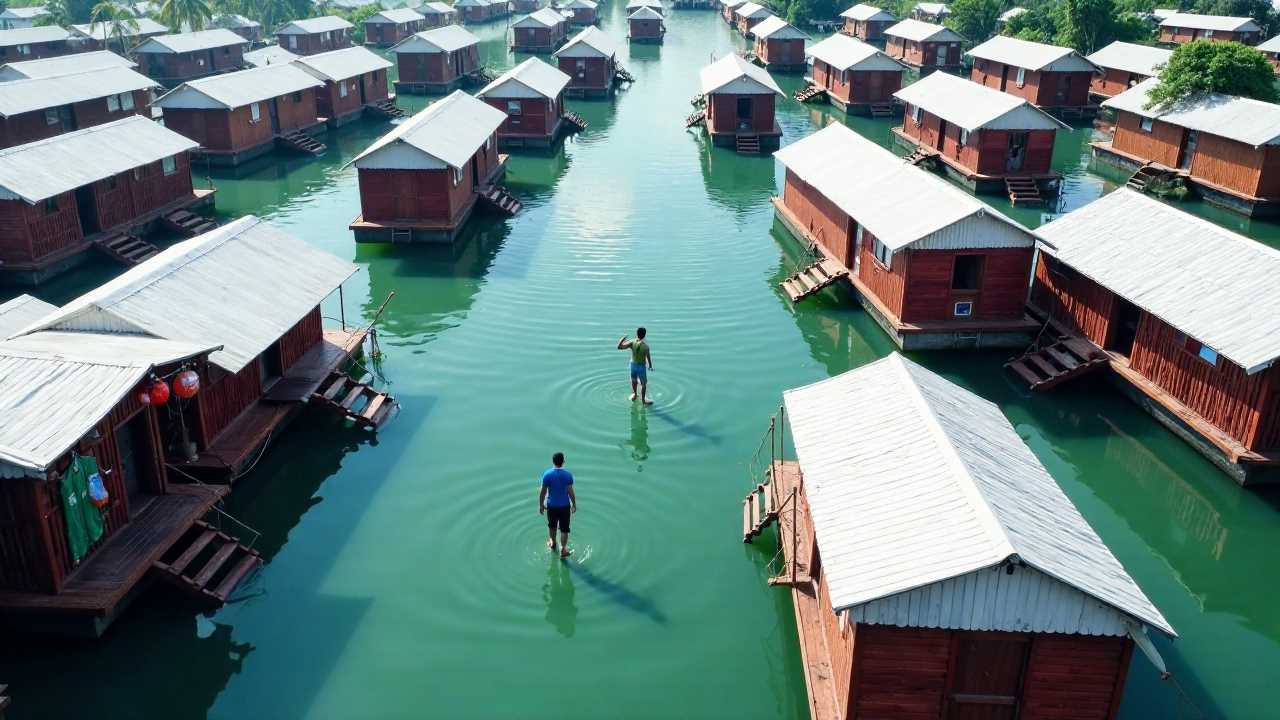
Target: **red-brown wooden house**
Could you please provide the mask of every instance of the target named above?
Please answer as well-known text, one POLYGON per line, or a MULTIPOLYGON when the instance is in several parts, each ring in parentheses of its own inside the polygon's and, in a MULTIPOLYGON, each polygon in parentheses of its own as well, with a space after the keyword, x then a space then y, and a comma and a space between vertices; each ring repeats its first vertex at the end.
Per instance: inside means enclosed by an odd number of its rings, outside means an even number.
POLYGON ((929 23, 941 24, 951 13, 947 5, 943 3, 917 3, 911 8, 910 17, 913 19, 929 23))
POLYGON ((1030 299, 1034 311, 1051 319, 1060 331, 1085 338, 1107 354, 1118 385, 1156 418, 1241 483, 1280 481, 1280 367, 1276 366, 1280 355, 1280 252, 1132 190, 1122 188, 1039 228, 1042 244, 1030 299))
MULTIPOLYGON (((152 90, 158 84, 124 65, 93 67, 93 58, 87 59, 82 70, 62 73, 64 57, 5 65, 0 71, 0 148, 10 147, 147 112, 152 90), (49 73, 40 66, 47 63, 56 63, 49 73)), ((95 57, 99 53, 85 53, 95 57)))
POLYGON ((1275 73, 1280 74, 1280 36, 1276 36, 1257 45, 1256 49, 1263 53, 1271 64, 1275 73))
POLYGON ((568 18, 570 26, 591 26, 596 24, 599 19, 598 10, 599 4, 593 0, 569 0, 561 5, 562 9, 569 13, 568 18))
POLYGON ((897 22, 897 18, 892 14, 874 6, 863 4, 857 4, 841 13, 840 18, 844 21, 840 32, 867 42, 883 42, 884 38, 883 31, 897 22))
POLYGON ((428 29, 450 25, 459 22, 458 12, 453 6, 443 2, 433 1, 416 8, 420 15, 424 15, 423 28, 428 29))
POLYGON ((589 26, 574 36, 562 47, 554 53, 559 69, 572 78, 566 93, 577 96, 607 96, 613 92, 618 68, 616 43, 609 35, 593 26, 589 26))
POLYGON ((519 52, 544 53, 552 52, 566 41, 568 30, 568 19, 555 9, 543 8, 524 17, 512 24, 512 49, 519 52))
MULTIPOLYGON (((766 492, 774 503, 785 566, 769 583, 790 589, 812 718, 826 720, 969 718, 1113 720, 1121 704, 1133 650, 1138 647, 1160 671, 1166 667, 1147 633, 1176 637, 1175 631, 1024 442, 998 406, 897 354, 783 394, 783 419, 790 427, 796 461, 774 454, 762 490, 752 492, 749 501, 766 492)), ((758 525, 743 531, 748 543, 758 525)))
POLYGON ((479 38, 458 24, 417 33, 391 49, 395 55, 398 68, 398 77, 395 83, 396 91, 414 94, 447 93, 457 89, 467 78, 475 75, 480 70, 479 38))
POLYGON ((1169 44, 1181 44, 1197 40, 1205 40, 1215 42, 1238 42, 1248 45, 1256 45, 1262 40, 1261 27, 1249 17, 1233 17, 1184 13, 1176 13, 1161 21, 1159 27, 1159 42, 1169 44))
POLYGON ((291 64, 275 64, 184 83, 155 101, 154 106, 164 109, 164 125, 200 143, 198 155, 215 164, 235 165, 270 152, 280 137, 293 132, 318 133, 326 127, 318 116, 317 93, 325 84, 299 67, 291 64))
POLYGON ((771 71, 780 72, 803 72, 807 67, 805 43, 809 36, 775 15, 762 21, 754 27, 753 53, 756 59, 771 71))
POLYGON ((79 38, 63 28, 52 26, 38 26, 34 27, 0 30, 0 64, 11 62, 59 56, 79 52, 82 48, 79 38))
POLYGON ((138 115, 0 151, 0 280, 32 285, 85 260, 95 241, 122 230, 139 234, 162 214, 212 201, 212 190, 193 190, 189 155, 196 143, 138 115))
POLYGON ((361 213, 350 225, 358 242, 427 242, 450 243, 455 239, 477 205, 480 192, 494 185, 504 174, 506 156, 498 153, 497 131, 507 119, 506 113, 459 90, 427 107, 372 144, 352 161, 358 172, 361 213))
POLYGON ((1061 179, 1051 166, 1056 131, 1067 128, 1061 122, 1022 99, 946 73, 935 73, 895 93, 905 108, 903 125, 892 131, 900 144, 935 154, 947 173, 976 192, 1006 192, 1006 180, 1015 178, 1033 182, 1044 191, 1061 179))
POLYGON ((1090 94, 1096 98, 1103 99, 1114 97, 1141 82, 1158 74, 1159 68, 1167 62, 1173 51, 1167 49, 1116 41, 1088 56, 1089 61, 1101 69, 1101 74, 1094 76, 1090 86, 1090 94))
POLYGON ((170 34, 169 28, 153 19, 146 17, 133 18, 136 28, 122 24, 117 35, 109 23, 105 22, 72 25, 68 29, 73 36, 75 44, 86 50, 109 50, 123 55, 142 42, 152 37, 170 34))
POLYGON ((1100 68, 1070 48, 1049 45, 998 35, 972 49, 967 54, 974 59, 970 78, 975 82, 1026 100, 1036 106, 1051 112, 1097 110, 1088 97, 1093 76, 1102 74, 1100 68))
POLYGON ((403 7, 379 11, 364 21, 365 37, 365 44, 380 47, 389 47, 424 29, 425 17, 412 8, 403 7))
POLYGON ((475 96, 505 113, 507 117, 497 131, 498 141, 505 146, 549 146, 559 137, 565 123, 563 96, 570 79, 568 75, 537 58, 529 58, 479 91, 475 96))
POLYGON ((511 0, 510 5, 513 13, 518 13, 529 14, 535 12, 541 8, 541 0, 511 0))
POLYGON ((956 72, 961 69, 961 46, 965 39, 948 28, 908 18, 884 30, 886 54, 919 71, 922 77, 936 70, 956 72))
POLYGON ((734 25, 738 32, 745 37, 750 38, 754 37, 753 28, 758 24, 768 18, 773 16, 773 12, 764 6, 754 2, 747 2, 734 9, 734 25))
POLYGON ((248 41, 231 30, 219 28, 205 31, 156 36, 148 39, 132 50, 132 54, 139 64, 140 71, 168 88, 183 82, 222 73, 238 70, 245 66, 243 57, 248 41))
POLYGON ((812 84, 826 90, 829 102, 849 113, 869 115, 873 106, 883 107, 894 102, 893 94, 900 89, 905 66, 869 44, 848 35, 835 34, 810 47, 805 54, 812 59, 812 84))
POLYGON ((319 17, 295 20, 285 24, 276 31, 277 42, 282 47, 297 55, 310 55, 351 46, 354 26, 343 18, 335 16, 323 16, 319 17))
POLYGON ((628 40, 633 43, 652 44, 661 44, 664 39, 666 30, 663 14, 653 7, 645 5, 631 12, 628 16, 628 40))
POLYGON ((775 115, 775 100, 784 93, 766 70, 748 62, 736 54, 730 53, 700 70, 700 88, 704 107, 703 124, 713 144, 735 147, 753 146, 756 152, 765 152, 777 148, 782 134, 775 115))
POLYGON ((722 19, 728 24, 732 26, 736 26, 735 17, 735 10, 749 0, 719 0, 720 4, 719 8, 722 19))
POLYGON ((942 179, 909 163, 837 122, 774 153, 786 169, 783 196, 773 201, 781 222, 806 246, 815 244, 825 257, 847 273, 862 305, 898 346, 906 350, 989 347, 1026 347, 1041 326, 1026 315, 1025 300, 1036 240, 1029 230, 942 179))
POLYGON ((457 0, 454 4, 455 10, 460 13, 460 20, 465 23, 484 23, 509 16, 511 11, 509 0, 457 0))
POLYGON ((393 65, 390 61, 364 47, 352 47, 298 58, 294 64, 324 83, 323 87, 316 90, 317 114, 331 127, 338 127, 361 117, 367 107, 388 99, 389 95, 388 70, 393 65))
POLYGON ((1280 212, 1280 106, 1247 98, 1218 95, 1194 97, 1167 108, 1147 108, 1149 91, 1159 82, 1155 77, 1103 102, 1101 107, 1114 109, 1116 119, 1113 139, 1092 143, 1094 157, 1132 172, 1147 163, 1189 181, 1206 200, 1248 216, 1273 216, 1280 212))

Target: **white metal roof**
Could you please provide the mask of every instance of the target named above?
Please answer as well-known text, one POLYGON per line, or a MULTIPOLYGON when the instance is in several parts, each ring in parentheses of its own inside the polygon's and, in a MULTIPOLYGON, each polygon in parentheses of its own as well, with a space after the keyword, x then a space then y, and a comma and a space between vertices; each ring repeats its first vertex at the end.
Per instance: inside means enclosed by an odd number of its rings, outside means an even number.
POLYGON ((965 39, 947 27, 909 18, 900 21, 884 30, 885 35, 916 42, 932 41, 939 42, 963 42, 965 39))
POLYGON ((538 58, 529 58, 523 62, 494 80, 477 93, 477 97, 493 96, 498 97, 526 97, 537 96, 547 98, 554 98, 560 95, 571 79, 570 76, 538 58))
POLYGON ((59 75, 13 80, 0 83, 0 117, 9 117, 35 111, 158 86, 156 82, 128 67, 107 66, 59 75))
POLYGON ((774 15, 768 8, 754 2, 747 2, 737 7, 734 12, 735 17, 752 18, 760 18, 774 15))
POLYGON ((1160 23, 1160 27, 1182 28, 1234 32, 1262 31, 1260 26, 1250 18, 1182 13, 1176 13, 1163 19, 1160 23))
POLYGON ((569 9, 597 9, 599 4, 599 3, 594 0, 569 0, 563 3, 562 7, 569 9))
POLYGON ((391 68, 393 64, 380 55, 362 46, 353 46, 307 56, 303 56, 294 61, 296 65, 319 79, 334 82, 382 69, 391 68))
POLYGON ((295 20, 285 24, 277 30, 275 34, 297 35, 313 34, 345 29, 350 29, 354 27, 351 23, 340 17, 334 16, 323 16, 319 17, 295 20))
POLYGON ((27 7, 13 7, 7 8, 2 12, 0 12, 0 19, 21 20, 27 20, 34 19, 49 14, 46 6, 29 6, 27 7))
POLYGON ((261 27, 262 24, 243 15, 231 13, 226 13, 215 16, 211 21, 212 27, 220 27, 230 29, 239 29, 261 27))
POLYGON ((881 602, 862 622, 892 622, 899 613, 882 602, 925 588, 935 626, 969 629, 988 624, 993 629, 1119 635, 1129 632, 1123 619, 1110 615, 1108 608, 1172 636, 1175 631, 1126 571, 995 405, 896 354, 832 378, 783 393, 833 610, 859 608, 881 602), (1042 584, 1037 572, 1087 597, 1074 600, 1019 592, 1042 584), (1030 581, 1002 586, 1006 562, 1015 563, 1013 576, 1030 571, 1030 581), (946 581, 960 578, 996 593, 969 593, 946 581))
POLYGON ((838 122, 776 151, 773 155, 802 181, 810 185, 875 236, 893 252, 910 246, 917 249, 948 249, 1034 247, 1036 234, 972 196, 933 174, 909 164, 896 155, 838 122))
POLYGON ((875 21, 892 22, 896 20, 895 16, 879 8, 870 5, 862 4, 858 4, 851 7, 840 14, 840 17, 851 19, 857 21, 875 21))
POLYGON ((136 67, 136 63, 109 51, 102 50, 41 59, 13 62, 0 66, 0 82, 18 79, 48 77, 108 67, 117 67, 132 68, 136 67))
POLYGON ((73 36, 68 31, 56 26, 34 26, 36 27, 18 28, 6 30, 0 30, 0 47, 5 47, 28 44, 55 42, 61 40, 70 40, 73 36))
POLYGON ((702 94, 721 93, 748 94, 783 94, 778 85, 765 69, 748 62, 735 53, 731 53, 700 69, 700 85, 702 94))
POLYGON ((52 329, 88 332, 143 334, 164 339, 224 347, 210 356, 210 361, 231 373, 239 372, 298 322, 358 269, 353 265, 250 215, 196 237, 177 243, 112 280, 63 306, 59 311, 42 319, 27 332, 52 329))
POLYGON ((1280 356, 1280 251, 1133 191, 1122 188, 1039 228, 1040 236, 1055 246, 1044 250, 1101 285, 1204 344, 1251 373, 1264 369, 1280 356))
POLYGON ((420 14, 427 15, 447 15, 456 12, 453 7, 443 2, 428 2, 416 9, 420 14))
POLYGON ((1104 101, 1103 106, 1161 120, 1168 123, 1238 141, 1253 146, 1280 144, 1280 105, 1247 98, 1214 94, 1202 95, 1177 102, 1166 108, 1157 107, 1147 108, 1149 93, 1159 82, 1158 77, 1152 77, 1116 96, 1104 101))
POLYGON ((809 47, 806 51, 806 56, 819 60, 838 70, 848 70, 856 67, 860 70, 891 71, 904 71, 904 66, 875 47, 856 38, 837 33, 809 47))
POLYGON ((1089 61, 1102 68, 1115 69, 1151 77, 1158 73, 1158 67, 1167 62, 1173 51, 1168 49, 1116 41, 1088 56, 1089 61))
POLYGON ((449 25, 420 32, 402 40, 391 48, 392 53, 422 53, 453 52, 479 43, 479 38, 461 26, 457 25, 449 25))
POLYGON ((415 10, 407 7, 388 9, 376 13, 365 20, 366 23, 383 24, 403 24, 417 22, 423 20, 424 16, 415 10))
MULTIPOLYGON (((134 19, 137 24, 137 31, 124 25, 120 29, 122 35, 126 37, 136 37, 144 35, 160 35, 169 33, 168 28, 155 20, 145 17, 139 17, 134 19)), ((111 34, 111 27, 109 23, 101 22, 95 26, 91 24, 79 24, 71 26, 71 31, 77 35, 88 38, 92 38, 105 42, 111 34)))
POLYGON ((322 87, 324 83, 294 64, 272 64, 235 72, 217 75, 186 82, 157 99, 153 106, 165 108, 216 109, 233 109, 257 102, 310 88, 322 87))
POLYGON ((22 294, 10 300, 0 304, 0 341, 31 325, 44 316, 57 309, 54 305, 43 301, 30 295, 22 294))
POLYGON ((1269 39, 1257 45, 1256 49, 1263 52, 1280 53, 1280 35, 1269 39))
POLYGON ((0 200, 20 199, 31 204, 80 187, 197 147, 197 143, 142 116, 134 115, 116 121, 1 150, 0 155, 0 200))
POLYGON ((778 17, 773 15, 760 22, 752 29, 752 33, 758 38, 765 39, 808 39, 807 35, 795 27, 778 17))
POLYGON ((942 15, 944 16, 950 14, 948 6, 943 3, 918 3, 913 6, 913 10, 917 10, 925 14, 935 16, 942 15))
POLYGON ((485 144, 506 118, 506 113, 462 91, 458 90, 420 111, 376 141, 353 159, 352 164, 365 169, 434 169, 444 167, 463 168, 477 150, 485 144))
POLYGON ((625 7, 629 13, 641 8, 649 8, 661 14, 665 11, 664 10, 661 0, 629 0, 625 7))
POLYGON ((917 106, 965 130, 992 129, 1017 130, 1053 130, 1065 128, 1064 124, 1023 99, 947 73, 936 72, 894 93, 895 97, 906 103, 917 106))
POLYGON ((732 9, 737 7, 747 2, 749 0, 720 0, 720 4, 725 7, 732 9))
POLYGON ((563 47, 554 53, 554 57, 567 57, 571 58, 584 57, 603 57, 607 58, 615 56, 617 49, 617 45, 613 38, 595 26, 589 26, 571 38, 563 47))
POLYGON ((557 26, 566 22, 565 17, 555 10, 549 7, 547 8, 542 8, 528 15, 512 24, 512 27, 544 27, 548 28, 557 26))
POLYGON ((1000 23, 1005 23, 1028 12, 1027 8, 1019 7, 1013 7, 1001 14, 998 19, 1000 23))
POLYGON ((244 53, 244 60, 252 67, 260 67, 275 64, 287 64, 301 57, 273 43, 260 49, 244 53))
POLYGON ((661 20, 665 18, 662 13, 652 7, 647 6, 643 6, 631 12, 628 16, 628 20, 661 20))
POLYGON ((967 54, 972 57, 1001 63, 1034 71, 1078 72, 1097 72, 1099 68, 1070 48, 1038 43, 1007 36, 997 35, 973 48, 967 54))
POLYGON ((148 39, 131 51, 135 53, 175 54, 193 52, 228 46, 249 44, 245 38, 226 28, 216 28, 209 30, 156 36, 148 39))

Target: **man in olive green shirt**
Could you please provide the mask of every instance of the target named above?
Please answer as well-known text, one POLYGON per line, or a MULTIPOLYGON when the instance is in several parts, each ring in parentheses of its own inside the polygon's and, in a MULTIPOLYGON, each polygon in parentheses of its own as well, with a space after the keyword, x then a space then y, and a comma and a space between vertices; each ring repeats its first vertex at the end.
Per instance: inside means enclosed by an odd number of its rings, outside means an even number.
POLYGON ((629 400, 634 401, 638 393, 643 405, 653 404, 647 398, 647 371, 653 369, 650 349, 644 339, 646 335, 646 328, 640 327, 636 330, 637 339, 629 340, 625 334, 618 342, 617 349, 622 350, 629 350, 631 354, 630 374, 632 393, 629 400))

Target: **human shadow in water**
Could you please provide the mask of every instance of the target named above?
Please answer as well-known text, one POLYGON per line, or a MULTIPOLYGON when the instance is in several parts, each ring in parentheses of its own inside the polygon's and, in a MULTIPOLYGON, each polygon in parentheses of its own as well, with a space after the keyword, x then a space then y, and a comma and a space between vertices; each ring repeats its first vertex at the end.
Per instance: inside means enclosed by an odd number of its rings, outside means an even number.
POLYGON ((651 600, 637 594, 621 584, 600 577, 583 565, 571 561, 563 563, 574 577, 580 579, 589 587, 598 592, 614 603, 646 617, 658 624, 666 624, 667 620, 666 616, 651 600))
POLYGON ((557 632, 566 638, 571 638, 575 635, 578 610, 575 603, 575 589, 568 563, 556 559, 551 562, 546 583, 543 587, 544 602, 546 603, 546 621, 555 628, 557 632))
POLYGON ((700 423, 687 423, 675 417, 668 411, 652 405, 646 408, 647 412, 683 433, 705 440, 715 445, 719 445, 722 441, 721 436, 709 430, 700 423))

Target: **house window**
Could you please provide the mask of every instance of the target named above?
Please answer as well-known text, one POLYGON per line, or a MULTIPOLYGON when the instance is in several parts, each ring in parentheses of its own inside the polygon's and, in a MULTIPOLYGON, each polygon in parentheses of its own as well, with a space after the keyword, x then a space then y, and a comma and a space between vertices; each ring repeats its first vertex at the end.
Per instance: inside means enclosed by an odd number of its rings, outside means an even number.
POLYGON ((57 108, 47 108, 44 113, 45 115, 45 120, 47 125, 51 125, 58 124, 60 121, 58 110, 57 108))
POLYGON ((1142 131, 1149 133, 1153 131, 1153 118, 1147 117, 1142 117, 1139 124, 1142 131))
POLYGON ((31 49, 29 45, 17 45, 17 51, 19 55, 31 55, 31 49))
POLYGON ((453 184, 456 188, 462 181, 463 175, 463 168, 455 168, 453 175, 453 184))
POLYGON ((921 110, 919 106, 912 106, 911 112, 911 116, 914 123, 918 125, 921 123, 922 114, 921 110))
POLYGON ((1016 76, 1016 83, 1017 87, 1023 87, 1025 84, 1025 68, 1018 68, 1016 76))
POLYGON ((46 214, 52 214, 58 211, 57 197, 51 197, 44 200, 43 206, 46 214))
POLYGON ((120 110, 120 95, 108 95, 106 99, 107 101, 107 107, 109 112, 115 112, 120 110))
POLYGON ((958 317, 971 317, 973 313, 973 301, 961 301, 954 303, 953 316, 958 317))
POLYGON ((256 122, 260 121, 261 117, 260 107, 259 103, 251 103, 250 108, 251 122, 256 122))
POLYGON ((302 93, 303 92, 299 91, 292 94, 292 98, 293 102, 298 103, 302 102, 302 93))
POLYGON ((173 175, 176 171, 176 156, 167 156, 162 159, 162 169, 165 176, 173 175))
POLYGON ((957 255, 954 260, 951 286, 952 290, 973 291, 980 288, 984 259, 983 255, 957 255))
POLYGON ((1211 29, 1204 31, 1204 36, 1202 36, 1206 39, 1210 39, 1213 38, 1214 33, 1215 32, 1211 29))
POLYGON ((1216 366, 1218 362, 1218 353, 1211 347, 1202 344, 1197 354, 1200 358, 1209 363, 1216 366))
POLYGON ((349 92, 348 87, 345 81, 338 84, 339 93, 340 97, 344 98, 348 96, 349 92))
POLYGON ((886 269, 891 269, 893 254, 891 250, 878 239, 874 239, 873 250, 876 261, 886 269))
POLYGON ((134 109, 135 105, 132 92, 120 93, 119 101, 121 109, 126 111, 134 109))
POLYGON ((202 67, 206 64, 204 58, 197 58, 197 66, 202 67))
POLYGON ((507 114, 509 115, 518 116, 522 114, 522 106, 520 101, 516 100, 509 100, 507 103, 507 114))
POLYGON ((289 35, 289 49, 296 49, 298 44, 297 37, 296 35, 289 35))
POLYGON ((967 146, 969 139, 969 131, 962 129, 959 136, 959 144, 962 146, 967 146))

